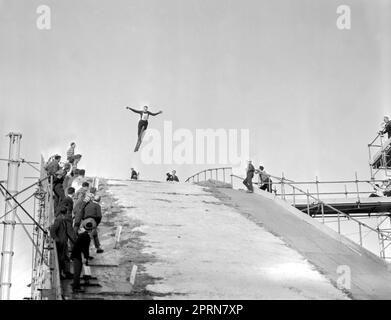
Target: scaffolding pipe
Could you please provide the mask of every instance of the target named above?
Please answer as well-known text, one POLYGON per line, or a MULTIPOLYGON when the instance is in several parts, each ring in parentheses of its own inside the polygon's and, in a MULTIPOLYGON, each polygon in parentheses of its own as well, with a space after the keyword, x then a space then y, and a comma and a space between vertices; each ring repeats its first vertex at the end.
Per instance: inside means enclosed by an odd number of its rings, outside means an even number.
MULTIPOLYGON (((10 300, 10 293, 12 282, 11 283, 12 269, 12 263, 14 252, 14 244, 15 218, 18 206, 14 205, 14 200, 6 196, 5 207, 6 212, 13 208, 14 208, 12 212, 4 218, 3 236, 0 272, 0 300, 10 300)), ((23 136, 19 133, 9 133, 8 136, 10 138, 9 151, 9 156, 7 180, 7 188, 10 194, 13 195, 17 194, 18 184, 18 174, 20 163, 20 141, 23 136)))

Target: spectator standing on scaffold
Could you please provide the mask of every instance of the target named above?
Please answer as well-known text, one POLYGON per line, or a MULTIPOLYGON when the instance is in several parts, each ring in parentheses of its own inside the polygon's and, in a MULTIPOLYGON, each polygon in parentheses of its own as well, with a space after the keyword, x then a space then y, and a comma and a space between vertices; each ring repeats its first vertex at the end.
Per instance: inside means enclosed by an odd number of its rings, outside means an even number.
POLYGON ((45 168, 47 172, 48 176, 53 176, 61 169, 60 165, 61 157, 60 155, 55 155, 49 159, 47 164, 46 164, 45 168))
POLYGON ((70 169, 70 164, 66 162, 63 169, 60 168, 55 174, 53 179, 53 183, 54 201, 54 207, 55 213, 57 213, 59 205, 64 199, 65 197, 64 185, 64 180, 67 174, 70 169))
POLYGON ((80 278, 82 270, 82 254, 85 260, 85 264, 88 265, 88 260, 90 259, 89 250, 91 239, 91 233, 94 227, 93 221, 89 221, 84 225, 82 226, 73 247, 71 257, 73 261, 74 272, 73 279, 72 288, 74 293, 84 292, 80 286, 80 278))
POLYGON ((50 228, 50 233, 51 237, 55 240, 57 251, 60 271, 60 275, 61 279, 72 279, 73 276, 70 272, 70 261, 68 251, 68 239, 73 243, 76 239, 76 235, 72 227, 72 217, 68 215, 68 210, 65 206, 61 206, 59 213, 50 228))
POLYGON ((67 151, 67 161, 71 163, 73 162, 75 154, 75 149, 76 145, 75 142, 72 142, 70 145, 69 149, 67 151))
POLYGON ((389 140, 391 137, 391 121, 390 121, 388 116, 384 116, 383 122, 382 124, 382 128, 380 132, 382 134, 388 133, 387 134, 389 140))

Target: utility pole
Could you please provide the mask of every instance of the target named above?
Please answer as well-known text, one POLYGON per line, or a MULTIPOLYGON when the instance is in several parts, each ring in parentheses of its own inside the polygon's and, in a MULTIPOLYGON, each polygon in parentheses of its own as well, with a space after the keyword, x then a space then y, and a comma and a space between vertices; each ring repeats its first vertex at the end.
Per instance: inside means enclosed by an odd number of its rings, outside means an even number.
MULTIPOLYGON (((1 256, 0 281, 0 300, 9 300, 10 296, 12 267, 12 263, 14 252, 14 235, 16 220, 15 222, 16 208, 16 204, 10 197, 6 196, 5 201, 5 213, 15 207, 3 220, 3 236, 1 256)), ((18 186, 18 174, 20 163, 20 141, 23 136, 19 133, 9 133, 8 136, 10 138, 8 167, 7 184, 7 188, 10 194, 14 196, 17 192, 18 186)))

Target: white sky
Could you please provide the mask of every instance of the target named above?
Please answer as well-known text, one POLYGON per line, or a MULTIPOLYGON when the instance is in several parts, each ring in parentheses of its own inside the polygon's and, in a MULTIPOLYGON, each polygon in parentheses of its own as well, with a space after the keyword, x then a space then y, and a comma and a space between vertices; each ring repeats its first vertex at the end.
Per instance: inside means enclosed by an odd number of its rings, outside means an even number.
MULTIPOLYGON (((391 97, 391 1, 381 0, 366 1, 302 0, 209 0, 117 0, 113 1, 79 0, 18 0, 0 0, 0 136, 12 131, 22 131, 22 157, 38 161, 41 153, 48 156, 56 152, 64 155, 69 142, 75 141, 84 157, 80 165, 87 169, 87 174, 108 177, 128 177, 131 165, 141 171, 143 178, 163 179, 166 172, 174 167, 182 179, 203 168, 195 165, 173 166, 142 165, 138 154, 133 153, 138 116, 125 111, 124 106, 140 107, 146 103, 151 105, 151 111, 164 110, 164 114, 150 120, 150 128, 162 129, 164 119, 173 121, 174 129, 185 128, 192 130, 205 128, 250 129, 250 155, 255 162, 264 164, 268 172, 278 175, 283 171, 292 180, 305 180, 319 176, 322 180, 352 178, 357 170, 361 179, 369 176, 367 144, 376 133, 383 116, 389 112, 391 97), (42 4, 49 5, 52 11, 52 28, 49 32, 36 29, 36 8, 42 4), (336 26, 336 8, 342 4, 350 5, 352 12, 352 30, 339 31, 336 26)), ((8 139, 0 138, 0 157, 7 157, 8 139)), ((5 167, 0 166, 0 178, 5 177, 5 167)))
MULTIPOLYGON (((26 158, 37 159, 42 151, 46 156, 53 152, 64 154, 70 141, 75 140, 84 158, 82 164, 91 175, 126 177, 131 165, 136 165, 144 177, 158 179, 172 166, 143 166, 133 150, 138 116, 125 111, 124 105, 139 106, 149 102, 153 110, 164 109, 164 115, 150 120, 150 128, 163 129, 163 120, 172 120, 175 128, 201 129, 206 128, 250 128, 251 155, 256 163, 262 162, 270 172, 278 174, 283 170, 291 179, 312 178, 317 174, 325 179, 345 176, 351 178, 356 169, 363 177, 368 175, 366 145, 375 133, 390 104, 390 1, 348 1, 352 11, 352 30, 339 31, 336 26, 336 9, 340 1, 321 0, 241 1, 219 0, 207 1, 144 1, 45 1, 52 11, 52 30, 43 32, 36 28, 36 9, 43 1, 1 1, 0 5, 0 104, 1 108, 0 127, 3 134, 17 129, 24 134, 22 150, 26 158)), ((180 176, 185 177, 201 168, 193 166, 175 166, 180 176)), ((7 145, 1 143, 0 155, 6 154, 7 145)))

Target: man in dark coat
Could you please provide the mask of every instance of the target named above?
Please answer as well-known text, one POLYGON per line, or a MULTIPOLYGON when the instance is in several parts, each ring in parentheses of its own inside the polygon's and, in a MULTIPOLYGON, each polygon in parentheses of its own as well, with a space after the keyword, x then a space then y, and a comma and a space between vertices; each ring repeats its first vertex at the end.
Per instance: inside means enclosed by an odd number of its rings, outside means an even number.
MULTIPOLYGON (((72 187, 69 187, 67 190, 67 195, 62 201, 60 204, 60 207, 66 207, 67 209, 67 217, 70 217, 71 221, 72 219, 72 215, 74 204, 73 198, 75 191, 76 190, 72 187)), ((59 212, 57 212, 56 217, 58 213, 59 212)))
POLYGON ((98 235, 98 231, 97 228, 100 223, 102 219, 102 215, 100 203, 101 197, 97 195, 97 196, 94 197, 93 201, 88 202, 86 206, 85 206, 83 219, 84 219, 83 223, 89 219, 93 219, 96 223, 96 227, 92 230, 91 235, 93 239, 97 254, 98 253, 103 253, 104 251, 101 247, 98 235))
POLYGON ((57 171, 60 170, 60 164, 59 164, 61 160, 61 156, 60 155, 56 155, 52 158, 51 158, 45 168, 49 176, 54 176, 57 171))
POLYGON ((138 180, 138 174, 133 167, 132 169, 131 167, 131 180, 138 180))
POLYGON ((383 127, 381 131, 379 132, 382 134, 383 134, 387 133, 388 137, 389 140, 391 137, 391 121, 390 121, 388 116, 384 116, 384 121, 382 125, 383 127))
POLYGON ((88 259, 90 258, 89 253, 89 249, 91 238, 90 234, 94 227, 93 221, 88 223, 84 224, 79 233, 73 247, 71 257, 73 261, 74 273, 72 287, 74 293, 84 292, 80 286, 80 278, 82 270, 82 253, 85 260, 85 264, 88 265, 88 259))
POLYGON ((68 239, 73 243, 76 239, 76 235, 72 227, 72 218, 67 215, 67 209, 65 206, 61 206, 59 213, 50 229, 50 233, 51 237, 55 240, 57 251, 60 271, 60 275, 62 279, 66 278, 69 279, 74 276, 70 273, 70 267, 68 251, 68 239))
POLYGON ((167 181, 170 181, 179 182, 179 179, 177 175, 176 176, 176 171, 174 170, 173 169, 172 174, 169 175, 167 179, 167 181))
POLYGON ((64 185, 64 180, 67 174, 70 169, 70 165, 69 164, 65 164, 63 169, 58 170, 55 174, 53 180, 53 191, 55 196, 54 201, 54 205, 55 213, 58 209, 58 207, 65 197, 64 185))
POLYGON ((247 192, 252 193, 254 192, 253 187, 252 180, 254 176, 255 169, 251 161, 248 161, 248 165, 246 175, 246 179, 244 179, 243 183, 247 188, 248 189, 247 192))

